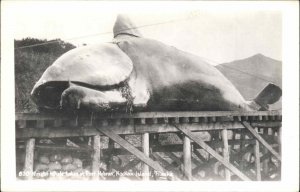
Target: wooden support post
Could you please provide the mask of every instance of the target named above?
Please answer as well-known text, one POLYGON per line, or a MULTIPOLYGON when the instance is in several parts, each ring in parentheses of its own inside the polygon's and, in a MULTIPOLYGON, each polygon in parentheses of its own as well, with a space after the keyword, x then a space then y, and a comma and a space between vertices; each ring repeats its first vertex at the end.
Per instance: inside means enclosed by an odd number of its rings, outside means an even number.
POLYGON ((101 150, 100 135, 97 135, 93 136, 93 148, 94 152, 93 153, 92 164, 92 168, 93 178, 91 179, 98 180, 99 176, 98 178, 98 174, 100 163, 100 154, 101 150))
POLYGON ((166 125, 169 121, 168 117, 164 117, 163 120, 166 125))
POLYGON ((245 134, 244 129, 240 129, 240 151, 242 151, 244 149, 245 145, 244 141, 245 139, 245 134))
POLYGON ((191 160, 191 144, 190 139, 186 136, 184 136, 183 149, 184 171, 184 175, 187 180, 191 180, 192 178, 191 160))
POLYGON ((34 153, 35 143, 35 139, 33 138, 31 138, 26 141, 25 161, 24 166, 24 172, 27 173, 25 172, 29 173, 29 176, 25 179, 32 179, 33 168, 34 160, 34 153))
POLYGON ((153 124, 157 124, 158 122, 157 118, 152 118, 152 120, 153 124))
POLYGON ((109 172, 111 172, 113 167, 112 168, 113 163, 113 159, 114 153, 113 155, 114 150, 113 152, 114 148, 114 141, 111 139, 109 139, 108 146, 108 157, 109 155, 107 162, 106 162, 108 167, 107 170, 109 172))
MULTIPOLYGON (((223 129, 225 130, 222 130, 222 138, 224 146, 223 151, 223 156, 225 160, 229 163, 230 159, 229 149, 228 142, 228 133, 227 129, 223 129)), ((226 168, 225 171, 225 177, 226 181, 230 181, 231 179, 230 170, 226 168)))
MULTIPOLYGON (((43 120, 37 120, 36 125, 37 128, 43 129, 45 126, 45 121, 43 120)), ((36 139, 36 140, 37 145, 39 143, 41 139, 36 139)))
MULTIPOLYGON (((142 136, 142 148, 144 153, 148 158, 149 156, 149 133, 144 133, 142 136)), ((142 166, 143 180, 148 181, 149 179, 149 166, 145 163, 144 162, 142 166)))
POLYGON ((192 123, 199 123, 199 117, 193 117, 192 119, 192 123))
POLYGON ((233 148, 230 148, 234 150, 236 145, 234 143, 236 142, 234 142, 236 139, 236 130, 232 130, 232 135, 233 133, 232 138, 233 143, 232 141, 233 144, 231 145, 232 147, 233 148))
POLYGON ((256 177, 258 181, 261 181, 261 173, 260 158, 260 153, 259 148, 260 148, 258 140, 256 140, 255 147, 254 146, 255 156, 256 172, 256 177))
POLYGON ((174 119, 174 123, 178 124, 180 121, 179 122, 179 117, 175 117, 174 119))
POLYGON ((181 131, 187 136, 194 141, 201 147, 209 153, 219 161, 225 166, 228 168, 235 174, 243 180, 250 181, 250 179, 244 174, 235 167, 230 163, 228 162, 220 155, 203 141, 198 137, 193 134, 192 133, 192 132, 185 127, 179 125, 177 126, 174 125, 177 129, 181 131))
POLYGON ((279 154, 281 154, 281 146, 282 148, 281 141, 282 133, 282 129, 280 126, 278 129, 277 141, 279 146, 279 154))
POLYGON ((269 172, 269 165, 270 155, 268 155, 268 150, 265 148, 263 150, 264 152, 267 156, 268 157, 263 160, 263 172, 265 178, 268 174, 269 172))
POLYGON ((267 130, 269 136, 270 134, 272 136, 274 133, 272 128, 268 128, 268 132, 267 130))

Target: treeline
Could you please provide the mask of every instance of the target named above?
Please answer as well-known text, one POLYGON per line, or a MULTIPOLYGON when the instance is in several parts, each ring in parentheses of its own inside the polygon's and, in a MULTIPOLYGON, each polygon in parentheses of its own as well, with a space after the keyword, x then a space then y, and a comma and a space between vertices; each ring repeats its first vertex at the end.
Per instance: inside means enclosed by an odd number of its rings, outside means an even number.
POLYGON ((75 48, 75 46, 71 44, 58 39, 53 40, 49 41, 45 39, 27 38, 22 39, 14 41, 15 51, 15 102, 16 112, 36 112, 37 108, 31 100, 30 97, 30 93, 34 85, 38 80, 46 69, 49 66, 60 56, 71 49, 75 48))

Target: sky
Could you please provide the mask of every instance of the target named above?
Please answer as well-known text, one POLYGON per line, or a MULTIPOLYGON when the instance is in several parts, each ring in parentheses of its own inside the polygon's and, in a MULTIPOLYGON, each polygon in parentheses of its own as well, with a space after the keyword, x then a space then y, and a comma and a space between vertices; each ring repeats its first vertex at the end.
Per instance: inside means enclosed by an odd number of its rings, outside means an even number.
POLYGON ((131 3, 96 1, 79 2, 81 1, 45 2, 30 1, 20 2, 17 1, 10 4, 7 8, 11 13, 11 24, 15 39, 21 39, 27 37, 40 38, 49 40, 59 38, 78 46, 85 44, 90 44, 106 42, 111 42, 113 37, 112 31, 115 20, 118 13, 127 14, 137 26, 141 26, 140 31, 145 37, 161 41, 184 51, 190 52, 199 56, 208 61, 214 65, 239 59, 243 59, 259 53, 277 60, 281 60, 282 34, 281 13, 267 4, 260 5, 250 4, 236 4, 224 3, 226 4, 193 2, 185 3, 180 2, 146 3, 131 2, 131 3))

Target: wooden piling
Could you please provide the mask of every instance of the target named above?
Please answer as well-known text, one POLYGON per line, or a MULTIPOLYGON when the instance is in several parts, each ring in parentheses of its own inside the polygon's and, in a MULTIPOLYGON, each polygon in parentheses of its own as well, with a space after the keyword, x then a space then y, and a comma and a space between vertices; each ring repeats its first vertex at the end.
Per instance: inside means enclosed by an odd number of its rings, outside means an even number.
MULTIPOLYGON (((144 153, 148 158, 149 156, 149 152, 150 154, 149 147, 149 133, 144 133, 142 136, 142 149, 144 153)), ((142 179, 146 181, 150 180, 149 179, 149 166, 145 163, 143 163, 142 170, 143 175, 142 179)))
POLYGON ((24 167, 24 172, 27 173, 28 173, 28 177, 25 178, 27 179, 32 179, 33 177, 32 172, 33 174, 34 157, 35 140, 34 138, 31 138, 26 141, 26 151, 24 167))
POLYGON ((106 163, 107 163, 107 171, 110 172, 112 171, 113 167, 112 168, 113 163, 113 159, 114 153, 113 155, 114 150, 114 146, 115 144, 113 140, 111 139, 109 139, 108 146, 108 152, 109 156, 106 163))
POLYGON ((278 129, 277 141, 279 146, 279 153, 281 156, 281 141, 282 133, 282 129, 280 126, 278 129))
POLYGON ((100 135, 96 135, 94 136, 93 137, 93 147, 94 153, 93 151, 92 166, 92 171, 93 175, 92 179, 94 180, 98 180, 99 179, 98 174, 100 163, 100 154, 101 150, 100 135))
POLYGON ((261 181, 261 172, 260 157, 260 150, 259 152, 260 145, 258 140, 254 141, 256 142, 254 148, 255 153, 253 154, 255 154, 255 158, 256 172, 256 179, 259 181, 261 181))
MULTIPOLYGON (((221 133, 222 135, 223 145, 224 143, 223 154, 224 160, 226 160, 229 164, 230 159, 229 152, 228 137, 228 133, 227 129, 223 129, 221 133)), ((229 174, 231 174, 229 169, 225 168, 225 177, 226 181, 230 181, 231 179, 231 175, 229 174)))
POLYGON ((184 136, 183 149, 184 171, 184 176, 185 176, 187 180, 192 180, 192 176, 191 161, 191 144, 190 139, 186 136, 184 136))

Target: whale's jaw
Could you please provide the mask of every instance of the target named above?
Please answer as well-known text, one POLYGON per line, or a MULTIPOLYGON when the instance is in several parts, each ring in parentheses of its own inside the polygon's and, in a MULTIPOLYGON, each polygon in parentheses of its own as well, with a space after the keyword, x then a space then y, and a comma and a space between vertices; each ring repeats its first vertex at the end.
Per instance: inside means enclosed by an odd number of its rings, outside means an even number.
POLYGON ((91 88, 90 86, 82 84, 78 84, 70 82, 54 82, 45 83, 35 88, 32 92, 31 96, 35 103, 40 107, 45 109, 56 110, 65 110, 72 111, 82 109, 86 109, 96 111, 111 111, 125 109, 131 99, 130 98, 130 94, 126 94, 126 86, 124 85, 117 87, 106 88, 100 89, 91 88))

